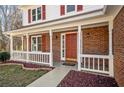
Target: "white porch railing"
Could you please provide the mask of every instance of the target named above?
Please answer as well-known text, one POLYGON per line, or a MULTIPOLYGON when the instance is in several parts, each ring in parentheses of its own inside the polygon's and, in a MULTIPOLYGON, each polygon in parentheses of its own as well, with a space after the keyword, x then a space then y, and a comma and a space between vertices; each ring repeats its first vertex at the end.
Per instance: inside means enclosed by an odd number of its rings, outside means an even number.
POLYGON ((50 64, 50 53, 46 52, 32 52, 18 51, 13 51, 11 55, 11 59, 13 60, 20 61, 24 61, 37 63, 46 64, 50 64))
POLYGON ((83 70, 95 72, 103 73, 111 75, 111 70, 112 68, 111 67, 113 63, 114 62, 110 62, 111 60, 110 61, 111 57, 108 55, 93 55, 85 54, 81 54, 81 70, 83 70))

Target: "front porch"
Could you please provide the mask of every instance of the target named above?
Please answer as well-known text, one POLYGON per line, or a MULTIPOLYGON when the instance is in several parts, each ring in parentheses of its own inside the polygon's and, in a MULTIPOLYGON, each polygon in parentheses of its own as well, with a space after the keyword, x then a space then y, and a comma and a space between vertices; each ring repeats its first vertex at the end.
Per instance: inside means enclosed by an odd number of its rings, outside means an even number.
MULTIPOLYGON (((58 62, 64 61, 67 62, 69 58, 67 58, 66 47, 63 43, 65 42, 66 36, 67 33, 76 33, 77 34, 77 37, 76 37, 76 48, 74 49, 76 51, 68 55, 69 57, 73 57, 71 59, 76 59, 74 61, 77 62, 78 65, 78 68, 77 68, 79 71, 84 70, 84 71, 99 72, 100 73, 106 74, 113 77, 114 76, 114 73, 113 73, 113 54, 112 54, 112 24, 111 21, 96 23, 95 24, 82 25, 81 23, 80 25, 77 26, 65 27, 65 28, 57 28, 57 29, 43 30, 43 31, 38 31, 38 32, 29 32, 24 34, 11 34, 11 44, 10 45, 11 46, 11 60, 17 60, 18 61, 32 62, 33 63, 45 64, 45 65, 54 66, 53 63, 57 59, 58 62), (107 30, 106 31, 103 31, 103 33, 105 33, 105 36, 103 36, 103 40, 102 39, 100 39, 99 35, 102 35, 102 34, 99 34, 97 35, 92 34, 94 31, 92 32, 92 30, 88 32, 88 30, 85 29, 95 28, 95 30, 99 29, 97 27, 104 27, 105 26, 107 27, 107 30), (21 46, 19 50, 18 48, 14 48, 14 37, 19 37, 21 41, 21 46), (85 39, 90 37, 90 34, 95 36, 96 35, 96 37, 92 37, 99 40, 100 43, 100 40, 102 40, 99 47, 99 46, 99 43, 96 42, 94 45, 92 42, 95 42, 89 39, 89 41, 87 41, 87 39, 85 39), (36 36, 36 42, 37 44, 34 44, 34 47, 32 43, 33 41, 33 36, 36 36), (39 41, 37 41, 39 38, 41 41, 40 42, 42 42, 40 45, 39 41), (91 47, 94 47, 96 43, 96 48, 91 49, 91 47), (89 45, 89 43, 87 44, 87 42, 89 42, 92 43, 92 44, 89 45), (43 37, 46 34, 46 37, 45 38, 43 37), (103 44, 101 44, 102 42, 105 42, 103 44), (72 55, 73 53, 76 53, 76 54, 72 55), (43 41, 47 41, 45 43, 43 41), (58 52, 54 51, 57 50, 58 52), (57 33, 60 33, 57 35, 57 33), (98 36, 99 38, 96 38, 98 36), (38 37, 40 35, 40 37, 38 37), (87 37, 85 37, 86 35, 87 37), (55 40, 56 38, 57 40, 55 40), (40 46, 40 48, 38 46, 40 46), (99 46, 98 48, 97 46, 99 46), (86 45, 89 45, 89 46, 86 45), (98 49, 101 48, 101 49, 98 49)), ((101 33, 96 31, 95 33, 101 33)), ((73 44, 74 41, 73 42, 69 42, 73 44)), ((102 38, 102 36, 101 37, 102 38)))

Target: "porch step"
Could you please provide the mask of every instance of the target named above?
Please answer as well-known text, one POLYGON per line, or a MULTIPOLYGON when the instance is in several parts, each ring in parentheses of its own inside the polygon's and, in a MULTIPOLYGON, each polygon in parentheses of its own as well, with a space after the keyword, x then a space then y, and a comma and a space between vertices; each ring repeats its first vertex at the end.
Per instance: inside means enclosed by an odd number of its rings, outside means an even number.
POLYGON ((64 62, 63 65, 68 66, 75 66, 77 64, 73 62, 64 62))

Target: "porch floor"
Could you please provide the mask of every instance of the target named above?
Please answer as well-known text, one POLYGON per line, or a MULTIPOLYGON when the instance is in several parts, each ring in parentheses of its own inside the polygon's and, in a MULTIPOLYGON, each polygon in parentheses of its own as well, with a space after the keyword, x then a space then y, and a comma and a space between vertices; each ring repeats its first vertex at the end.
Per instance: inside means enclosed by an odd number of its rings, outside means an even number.
POLYGON ((73 66, 65 66, 61 64, 63 63, 58 63, 54 62, 55 69, 54 69, 51 71, 47 73, 32 83, 27 86, 28 87, 56 87, 61 81, 68 73, 70 70, 76 70, 77 65, 73 66))

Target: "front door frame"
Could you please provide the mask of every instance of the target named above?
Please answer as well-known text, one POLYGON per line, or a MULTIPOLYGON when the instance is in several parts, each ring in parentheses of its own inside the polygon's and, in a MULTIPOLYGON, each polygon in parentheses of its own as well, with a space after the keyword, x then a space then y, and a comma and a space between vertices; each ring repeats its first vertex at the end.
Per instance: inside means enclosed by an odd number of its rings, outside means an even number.
POLYGON ((74 32, 69 32, 61 33, 61 41, 60 39, 61 43, 61 60, 64 61, 66 60, 66 34, 71 34, 78 33, 76 31, 74 32), (64 55, 63 53, 64 51, 64 55), (64 41, 63 42, 63 40, 64 40, 64 41), (63 44, 64 44, 65 45, 63 45, 63 44), (64 46, 64 49, 63 47, 64 46))

